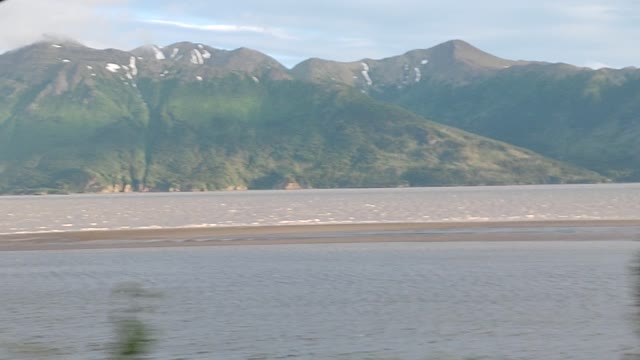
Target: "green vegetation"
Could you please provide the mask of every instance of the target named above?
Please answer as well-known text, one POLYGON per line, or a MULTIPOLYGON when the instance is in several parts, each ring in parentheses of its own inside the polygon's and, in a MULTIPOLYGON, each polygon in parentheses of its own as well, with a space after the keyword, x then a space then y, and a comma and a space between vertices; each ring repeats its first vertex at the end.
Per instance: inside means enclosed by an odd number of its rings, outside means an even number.
POLYGON ((291 71, 297 78, 318 83, 340 84, 360 89, 378 100, 393 103, 424 117, 477 134, 529 149, 545 156, 596 171, 616 181, 640 181, 640 144, 637 140, 640 135, 640 70, 634 68, 594 70, 567 65, 501 59, 482 51, 463 41, 456 40, 441 44, 429 49, 414 50, 401 55, 378 60, 367 59, 356 62, 339 62, 316 59, 305 61, 291 71), (370 83, 361 75, 364 62, 369 70, 370 83))
POLYGON ((259 84, 238 74, 204 82, 157 81, 144 79, 138 83, 139 95, 123 86, 123 91, 115 91, 113 83, 97 83, 92 91, 77 91, 94 94, 83 107, 75 105, 75 92, 45 98, 39 102, 37 111, 23 112, 14 116, 15 127, 7 137, 11 140, 1 145, 0 161, 5 169, 0 172, 0 188, 5 192, 57 191, 144 190, 208 190, 232 188, 280 188, 292 183, 315 188, 578 182, 592 182, 601 180, 597 175, 540 157, 530 152, 429 122, 400 108, 380 103, 352 89, 329 87, 294 81, 264 81, 259 84), (71 105, 57 107, 61 102, 71 105))
POLYGON ((564 161, 599 172, 618 181, 640 181, 640 144, 637 140, 640 136, 640 72, 633 70, 604 70, 594 71, 567 66, 546 64, 517 67, 499 72, 492 76, 482 77, 461 85, 434 80, 428 78, 417 84, 403 89, 389 88, 374 94, 378 99, 392 102, 423 116, 478 134, 530 149, 546 156, 564 161))
MULTIPOLYGON (((434 123, 399 107, 381 102, 350 86, 294 80, 269 57, 247 50, 218 54, 225 62, 221 65, 195 65, 176 60, 140 62, 136 79, 127 79, 124 74, 105 70, 106 61, 129 63, 131 54, 117 51, 103 52, 65 43, 71 62, 61 63, 56 49, 45 43, 0 56, 0 156, 0 193, 53 193, 113 191, 195 191, 229 189, 373 187, 599 182, 607 179, 593 172, 545 158, 529 151, 434 123)), ((188 51, 189 43, 182 43, 181 47, 188 51)))

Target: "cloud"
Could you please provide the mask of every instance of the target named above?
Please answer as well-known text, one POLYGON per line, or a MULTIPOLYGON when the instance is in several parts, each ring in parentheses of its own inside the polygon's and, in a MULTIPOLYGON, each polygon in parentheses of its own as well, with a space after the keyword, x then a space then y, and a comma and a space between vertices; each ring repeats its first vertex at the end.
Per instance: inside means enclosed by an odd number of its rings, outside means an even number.
POLYGON ((96 43, 102 41, 106 41, 110 34, 114 34, 116 30, 112 26, 112 21, 104 16, 104 7, 126 4, 126 0, 63 0, 59 1, 41 0, 16 0, 3 2, 0 6, 0 48, 6 49, 24 45, 41 39, 44 34, 60 34, 86 41, 96 43))
POLYGON ((220 32, 243 32, 265 34, 285 39, 292 39, 293 37, 280 30, 269 29, 264 27, 255 26, 220 24, 214 24, 202 25, 193 23, 165 20, 152 19, 148 20, 141 20, 142 22, 151 24, 171 26, 187 29, 203 31, 220 32))
POLYGON ((588 61, 582 66, 587 67, 596 70, 606 68, 611 68, 613 67, 609 65, 598 61, 588 61))

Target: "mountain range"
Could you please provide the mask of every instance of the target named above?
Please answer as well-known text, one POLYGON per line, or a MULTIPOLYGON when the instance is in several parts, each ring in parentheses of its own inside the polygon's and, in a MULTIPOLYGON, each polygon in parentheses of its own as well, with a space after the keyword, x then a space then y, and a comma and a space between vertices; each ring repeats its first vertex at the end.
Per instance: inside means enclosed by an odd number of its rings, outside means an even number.
POLYGON ((640 71, 632 68, 593 70, 569 65, 500 59, 459 40, 381 60, 365 59, 351 63, 310 58, 290 70, 265 54, 245 48, 228 51, 186 41, 164 47, 148 45, 130 51, 91 49, 73 41, 49 39, 0 55, 0 193, 131 191, 191 191, 231 189, 370 187, 518 184, 631 181, 640 179, 638 100, 640 71))
POLYGON ((360 89, 377 99, 398 105, 417 114, 451 126, 529 149, 551 158, 596 171, 616 181, 640 181, 640 96, 640 70, 635 68, 595 70, 566 64, 505 60, 486 53, 463 41, 453 40, 426 50, 414 50, 403 55, 380 60, 365 59, 357 62, 343 63, 314 59, 308 60, 296 66, 292 71, 298 78, 318 83, 340 83, 360 89))

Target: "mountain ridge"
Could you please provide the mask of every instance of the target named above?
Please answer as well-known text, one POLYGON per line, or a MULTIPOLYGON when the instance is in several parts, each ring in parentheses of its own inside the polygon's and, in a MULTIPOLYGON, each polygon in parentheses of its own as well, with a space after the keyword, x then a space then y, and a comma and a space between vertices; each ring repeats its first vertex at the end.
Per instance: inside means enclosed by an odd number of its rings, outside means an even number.
MULTIPOLYGON (((532 64, 562 64, 577 68, 582 68, 596 71, 601 69, 592 69, 588 67, 575 64, 535 60, 516 60, 503 58, 487 52, 461 39, 454 39, 442 42, 430 47, 410 49, 401 54, 388 56, 380 58, 363 57, 358 59, 343 61, 333 60, 324 58, 314 57, 307 58, 292 66, 289 70, 309 60, 316 60, 333 62, 338 63, 356 63, 364 61, 381 61, 403 56, 418 54, 428 51, 440 52, 441 57, 444 52, 448 51, 454 55, 450 57, 460 60, 471 59, 471 62, 478 62, 478 58, 482 58, 486 67, 499 67, 499 65, 512 64, 519 64, 523 65, 532 64), (496 66, 496 62, 501 63, 496 66)), ((58 45, 66 47, 75 47, 98 51, 115 51, 129 53, 133 53, 140 49, 149 48, 162 49, 165 57, 169 57, 172 48, 184 45, 191 45, 196 46, 201 45, 220 52, 231 52, 246 49, 269 57, 277 61, 266 53, 253 49, 242 46, 234 49, 221 49, 209 46, 203 43, 184 41, 169 44, 162 46, 150 43, 142 45, 132 49, 123 49, 110 47, 102 48, 91 47, 73 39, 60 36, 49 35, 42 38, 42 39, 26 45, 10 49, 0 54, 0 56, 36 45, 40 44, 47 45, 58 45)), ((637 67, 629 65, 623 69, 637 69, 637 67)), ((601 68, 606 69, 621 70, 617 68, 601 68)))
MULTIPOLYGON (((367 92, 380 91, 390 87, 405 88, 426 79, 462 85, 513 67, 535 66, 549 68, 562 68, 568 71, 599 71, 570 64, 504 59, 485 52, 462 40, 450 40, 429 48, 409 50, 403 54, 379 59, 364 58, 359 60, 345 62, 315 58, 304 60, 289 69, 265 53, 243 47, 231 50, 218 49, 204 44, 184 41, 160 47, 152 44, 145 45, 129 50, 91 48, 71 39, 48 36, 38 42, 8 51, 0 55, 0 65, 7 64, 7 60, 12 63, 21 62, 28 64, 34 60, 69 63, 75 60, 84 61, 91 67, 98 65, 98 69, 110 63, 117 65, 120 70, 130 65, 130 57, 134 56, 137 61, 145 61, 153 71, 162 70, 156 76, 166 76, 170 74, 169 64, 178 64, 207 65, 204 74, 196 74, 193 70, 190 75, 198 77, 226 75, 231 72, 251 73, 254 77, 267 76, 281 80, 294 78, 298 80, 351 86, 367 92), (21 53, 27 53, 35 48, 39 51, 30 59, 11 59, 21 53), (94 54, 88 58, 74 59, 72 55, 84 54, 94 54)), ((625 70, 635 70, 630 66, 625 70)), ((0 75, 4 75, 0 66, 0 75)))
POLYGON ((596 173, 540 156, 530 151, 435 123, 395 105, 381 102, 345 84, 320 84, 297 79, 283 66, 267 55, 245 48, 227 51, 187 42, 178 43, 162 48, 151 45, 129 51, 96 50, 72 44, 45 42, 0 55, 0 171, 0 192, 19 193, 46 192, 214 190, 311 187, 315 188, 596 182, 607 181, 596 173))
POLYGON ((377 87, 394 86, 402 87, 421 81, 423 77, 431 76, 442 81, 465 83, 468 79, 480 75, 476 72, 494 71, 514 66, 530 64, 534 62, 508 60, 497 57, 483 51, 462 40, 451 40, 427 49, 417 49, 408 51, 403 54, 379 59, 373 59, 367 58, 350 62, 342 62, 315 58, 306 60, 293 67, 291 71, 296 78, 308 81, 333 82, 338 82, 351 86, 356 86, 368 91, 377 87), (320 72, 313 68, 321 68, 320 72))

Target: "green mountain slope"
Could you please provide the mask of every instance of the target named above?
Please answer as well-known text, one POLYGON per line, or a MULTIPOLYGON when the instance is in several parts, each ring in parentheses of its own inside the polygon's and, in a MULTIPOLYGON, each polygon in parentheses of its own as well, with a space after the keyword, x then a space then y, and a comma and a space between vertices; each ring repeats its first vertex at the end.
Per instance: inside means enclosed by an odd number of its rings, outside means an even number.
POLYGON ((504 60, 486 53, 462 41, 457 40, 444 43, 429 49, 411 51, 403 55, 380 60, 365 59, 359 62, 343 63, 315 59, 304 62, 294 68, 291 73, 297 78, 317 83, 340 83, 362 90, 378 100, 394 103, 425 117, 478 134, 527 148, 549 157, 594 170, 619 181, 640 181, 640 116, 640 70, 634 68, 594 70, 563 64, 504 60))
POLYGON ((605 180, 597 174, 542 157, 532 152, 431 122, 398 107, 379 102, 355 89, 341 85, 292 80, 287 70, 268 56, 246 49, 224 51, 189 43, 182 43, 163 48, 147 47, 128 52, 114 50, 98 51, 72 43, 41 43, 0 55, 0 193, 112 191, 151 191, 307 187, 323 188, 437 185, 595 182, 605 180))
POLYGON ((424 116, 435 118, 444 123, 527 148, 554 158, 598 171, 620 181, 640 181, 640 74, 639 70, 588 70, 559 65, 544 65, 509 69, 501 72, 492 77, 461 86, 434 81, 429 79, 411 88, 400 91, 389 88, 377 94, 378 98, 395 103, 424 116))

